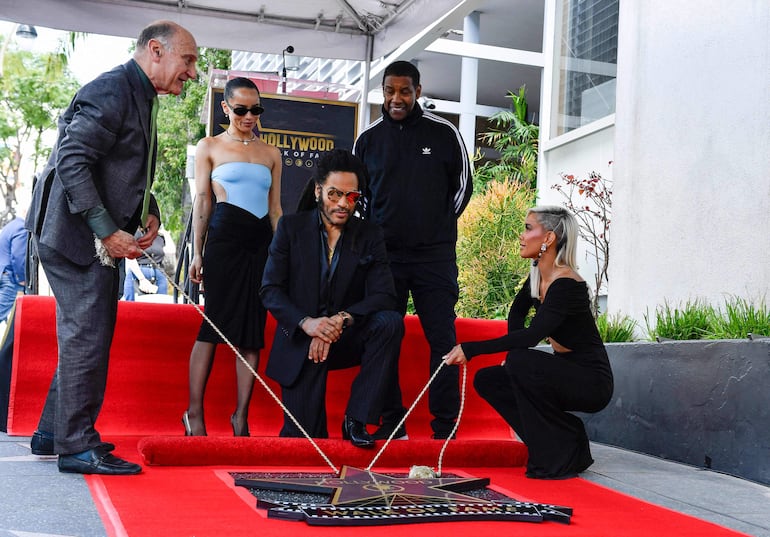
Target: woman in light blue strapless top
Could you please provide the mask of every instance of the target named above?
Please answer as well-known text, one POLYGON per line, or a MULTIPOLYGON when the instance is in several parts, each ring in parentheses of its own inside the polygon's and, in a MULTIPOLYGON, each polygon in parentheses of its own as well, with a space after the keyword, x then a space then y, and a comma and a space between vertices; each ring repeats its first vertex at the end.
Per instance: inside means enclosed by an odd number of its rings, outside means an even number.
MULTIPOLYGON (((260 350, 264 345, 264 328, 267 315, 258 294, 269 244, 281 214, 280 199, 281 157, 278 149, 263 142, 254 132, 262 110, 258 88, 248 79, 239 77, 231 80, 226 84, 222 106, 231 123, 225 132, 198 141, 195 159, 195 175, 196 193, 193 210, 193 257, 189 268, 190 281, 200 284, 205 300, 205 313, 246 360, 251 368, 257 369, 260 350)), ((190 355, 189 388, 189 405, 182 418, 186 436, 207 435, 204 415, 204 396, 217 345, 224 340, 204 319, 190 355)), ((236 407, 229 419, 235 436, 249 436, 248 411, 255 378, 249 368, 235 356, 237 387, 236 407)))

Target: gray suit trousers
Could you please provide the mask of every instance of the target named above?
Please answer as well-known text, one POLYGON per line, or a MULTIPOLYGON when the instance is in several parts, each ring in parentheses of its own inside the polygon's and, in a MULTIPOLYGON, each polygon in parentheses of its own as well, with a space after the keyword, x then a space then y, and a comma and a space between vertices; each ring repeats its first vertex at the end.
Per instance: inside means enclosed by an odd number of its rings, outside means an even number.
POLYGON ((110 350, 117 314, 119 268, 104 267, 97 260, 86 266, 75 264, 52 248, 37 243, 40 260, 56 300, 56 322, 58 346, 58 364, 37 429, 54 433, 54 445, 56 454, 73 454, 93 448, 101 444, 101 437, 94 427, 104 399, 110 350))

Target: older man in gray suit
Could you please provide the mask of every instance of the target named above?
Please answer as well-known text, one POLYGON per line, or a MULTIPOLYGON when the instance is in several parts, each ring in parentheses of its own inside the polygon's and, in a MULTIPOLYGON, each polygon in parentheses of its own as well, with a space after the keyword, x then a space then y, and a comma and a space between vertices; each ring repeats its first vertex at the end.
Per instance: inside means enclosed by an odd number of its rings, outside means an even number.
POLYGON ((116 321, 119 275, 114 259, 138 257, 155 240, 160 224, 159 209, 148 191, 154 170, 156 139, 153 130, 158 94, 180 94, 185 81, 196 77, 197 45, 191 33, 171 21, 156 21, 141 31, 132 60, 96 78, 79 90, 58 122, 59 138, 34 190, 25 226, 33 235, 38 255, 56 299, 57 332, 59 352, 58 366, 31 446, 34 454, 59 454, 58 465, 61 472, 120 475, 141 473, 141 466, 116 457, 111 452, 114 446, 103 442, 94 426, 104 399, 110 348, 116 321), (145 232, 138 240, 133 235, 140 226, 145 232))

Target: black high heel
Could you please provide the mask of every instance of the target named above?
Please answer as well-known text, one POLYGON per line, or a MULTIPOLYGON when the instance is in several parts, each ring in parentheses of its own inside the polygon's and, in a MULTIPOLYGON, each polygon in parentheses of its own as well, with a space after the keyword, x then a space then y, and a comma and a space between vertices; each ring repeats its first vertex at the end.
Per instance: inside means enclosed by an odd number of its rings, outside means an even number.
POLYGON ((194 434, 191 425, 189 416, 188 411, 185 411, 182 416, 182 421, 185 431, 185 436, 207 436, 205 429, 205 423, 203 423, 203 434, 199 435, 194 434))
POLYGON ((246 422, 244 428, 238 432, 236 421, 236 415, 234 412, 231 416, 230 420, 233 431, 234 436, 239 437, 250 437, 249 427, 248 426, 248 422, 246 422))
POLYGON ((185 431, 185 436, 193 436, 192 430, 189 421, 188 411, 185 411, 182 416, 182 421, 185 431))

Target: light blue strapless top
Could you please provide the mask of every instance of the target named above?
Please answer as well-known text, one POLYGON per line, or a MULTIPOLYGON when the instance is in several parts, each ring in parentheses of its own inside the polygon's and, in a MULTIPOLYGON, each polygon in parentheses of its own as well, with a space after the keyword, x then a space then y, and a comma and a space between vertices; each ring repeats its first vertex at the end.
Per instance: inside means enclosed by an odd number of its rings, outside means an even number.
POLYGON ((239 162, 230 162, 217 166, 211 173, 211 179, 222 185, 227 195, 227 202, 250 212, 258 218, 264 217, 268 212, 268 194, 271 184, 272 177, 269 168, 262 164, 239 162))

